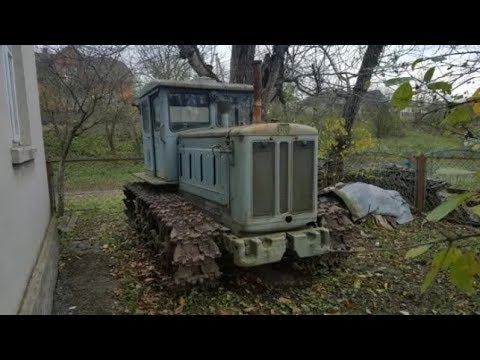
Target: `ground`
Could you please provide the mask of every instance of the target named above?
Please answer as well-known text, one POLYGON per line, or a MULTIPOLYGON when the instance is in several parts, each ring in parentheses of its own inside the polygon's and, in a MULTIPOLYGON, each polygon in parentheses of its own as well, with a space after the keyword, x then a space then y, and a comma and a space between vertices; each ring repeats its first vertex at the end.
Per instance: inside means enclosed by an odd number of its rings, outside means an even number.
POLYGON ((357 252, 351 254, 335 269, 319 269, 312 273, 295 267, 289 263, 250 269, 223 267, 224 274, 218 288, 208 290, 193 290, 189 292, 171 293, 158 289, 159 274, 153 263, 151 251, 139 242, 134 232, 128 228, 123 209, 122 194, 119 190, 93 193, 77 193, 67 198, 67 208, 76 221, 72 228, 61 240, 61 259, 54 308, 56 314, 471 314, 480 313, 480 295, 467 296, 452 286, 444 275, 439 276, 430 290, 421 295, 420 287, 431 257, 428 253, 412 261, 404 259, 406 250, 384 251, 388 248, 407 247, 416 243, 441 236, 439 232, 470 234, 474 229, 450 223, 422 225, 420 220, 389 230, 371 221, 365 221, 356 226, 357 238, 354 245, 357 252))
MULTIPOLYGON (((420 287, 432 256, 428 253, 412 261, 404 260, 406 250, 384 251, 392 247, 405 247, 439 236, 439 225, 421 225, 420 219, 391 231, 369 221, 357 225, 355 249, 366 249, 352 254, 339 266, 333 270, 321 269, 312 274, 286 264, 267 266, 248 270, 228 267, 222 269, 224 273, 219 287, 213 290, 196 290, 186 293, 171 294, 159 289, 157 269, 153 265, 151 252, 137 240, 136 234, 128 228, 123 209, 121 185, 133 180, 133 174, 143 169, 142 161, 124 162, 92 162, 68 163, 66 171, 67 210, 73 216, 72 229, 62 237, 59 274, 55 297, 54 310, 55 314, 370 314, 471 314, 480 312, 479 295, 467 296, 452 286, 443 274, 426 294, 420 294, 420 287)), ((433 150, 461 147, 461 140, 432 134, 407 132, 407 136, 381 139, 376 146, 376 150, 405 154, 416 154, 433 150)), ((109 153, 105 142, 92 134, 76 140, 71 157, 136 157, 132 147, 120 141, 116 154, 109 153)), ((467 227, 442 222, 442 227, 453 233, 468 233, 475 230, 467 227)), ((51 133, 46 132, 46 143, 49 156, 54 157, 59 154, 51 133)), ((465 168, 456 162, 454 167, 450 162, 436 164, 435 171, 445 168, 465 168)), ((441 176, 457 176, 457 172, 445 174, 441 176)))

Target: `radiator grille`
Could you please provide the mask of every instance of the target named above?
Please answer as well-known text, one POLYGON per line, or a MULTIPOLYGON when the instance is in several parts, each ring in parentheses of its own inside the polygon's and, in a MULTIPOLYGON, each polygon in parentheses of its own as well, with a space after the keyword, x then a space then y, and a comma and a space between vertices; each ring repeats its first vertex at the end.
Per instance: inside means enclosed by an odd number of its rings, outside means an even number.
POLYGON ((280 156, 279 163, 280 170, 279 168, 279 207, 280 213, 284 213, 288 212, 289 208, 288 200, 289 196, 289 176, 288 172, 289 160, 289 155, 288 151, 289 145, 287 142, 281 142, 279 152, 280 156))
POLYGON ((293 144, 293 185, 292 183, 293 188, 292 192, 293 196, 292 212, 295 213, 304 212, 313 210, 313 202, 314 156, 314 141, 295 141, 293 144))
POLYGON ((275 142, 257 142, 253 144, 253 204, 253 215, 257 216, 274 215, 275 211, 275 142))

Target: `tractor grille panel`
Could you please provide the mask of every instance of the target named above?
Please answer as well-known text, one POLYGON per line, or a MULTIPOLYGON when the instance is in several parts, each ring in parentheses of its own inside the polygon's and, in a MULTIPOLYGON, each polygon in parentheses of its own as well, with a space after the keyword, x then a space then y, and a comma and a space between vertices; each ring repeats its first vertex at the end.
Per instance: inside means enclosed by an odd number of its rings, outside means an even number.
POLYGON ((295 141, 293 144, 293 179, 292 183, 293 188, 292 211, 294 213, 313 211, 313 204, 314 156, 314 141, 295 141))
POLYGON ((275 211, 275 142, 258 142, 253 144, 253 210, 253 216, 259 216, 274 215, 275 211))
POLYGON ((281 142, 279 154, 280 154, 279 165, 280 169, 279 174, 279 207, 280 213, 284 213, 288 212, 289 208, 288 200, 289 196, 289 149, 289 144, 286 142, 281 142))

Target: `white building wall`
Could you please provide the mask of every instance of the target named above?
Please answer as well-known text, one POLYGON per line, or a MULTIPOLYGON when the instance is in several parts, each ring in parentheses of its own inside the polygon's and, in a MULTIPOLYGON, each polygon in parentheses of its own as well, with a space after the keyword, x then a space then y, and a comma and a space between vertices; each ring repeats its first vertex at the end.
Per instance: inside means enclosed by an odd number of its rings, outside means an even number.
POLYGON ((0 103, 0 314, 15 314, 18 310, 31 273, 34 266, 50 219, 49 198, 43 142, 35 62, 33 45, 10 45, 14 57, 16 90, 19 119, 22 131, 22 143, 17 147, 20 152, 31 153, 28 144, 36 149, 33 159, 16 165, 12 165, 12 130, 8 100, 7 74, 5 68, 4 45, 0 45, 0 103))

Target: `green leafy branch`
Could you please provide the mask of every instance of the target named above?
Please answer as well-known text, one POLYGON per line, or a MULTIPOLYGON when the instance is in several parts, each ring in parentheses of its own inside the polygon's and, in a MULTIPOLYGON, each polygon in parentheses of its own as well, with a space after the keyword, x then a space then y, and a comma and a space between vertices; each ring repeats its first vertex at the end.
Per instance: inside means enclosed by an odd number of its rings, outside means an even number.
MULTIPOLYGON (((436 252, 430 264, 430 268, 425 277, 420 291, 424 292, 429 288, 440 271, 445 271, 449 273, 449 278, 452 283, 459 288, 469 294, 474 293, 474 277, 480 273, 480 265, 473 251, 462 252, 458 243, 461 240, 479 237, 480 233, 465 235, 452 238, 447 236, 441 242, 447 242, 448 246, 436 252)), ((426 221, 436 222, 445 218, 446 216, 469 200, 480 201, 480 193, 474 192, 466 192, 466 193, 454 195, 430 212, 427 216, 426 221)), ((424 254, 431 249, 433 245, 440 241, 432 241, 432 242, 418 245, 407 252, 405 256, 408 259, 414 258, 424 254)), ((480 216, 480 205, 471 209, 475 214, 480 216)))
MULTIPOLYGON (((432 81, 435 73, 435 67, 430 67, 423 75, 422 79, 418 79, 411 77, 401 77, 387 80, 383 83, 388 86, 394 86, 399 85, 393 94, 391 99, 391 103, 393 107, 400 111, 404 110, 411 105, 414 96, 423 92, 430 92, 441 96, 446 101, 446 114, 441 126, 448 129, 449 128, 461 127, 468 130, 467 125, 472 122, 475 116, 480 113, 480 87, 469 99, 462 101, 449 101, 446 96, 451 95, 452 89, 452 83, 445 81, 432 81), (411 84, 413 80, 415 84, 413 88, 411 84)), ((416 64, 426 59, 418 59, 412 63, 412 71, 416 64)), ((451 97, 456 100, 464 97, 455 95, 451 97)), ((435 112, 439 110, 435 109, 430 112, 435 112)))
MULTIPOLYGON (((453 237, 442 233, 443 238, 419 243, 413 247, 410 245, 398 247, 376 248, 368 249, 362 248, 336 251, 336 252, 347 253, 382 252, 405 250, 408 249, 405 258, 412 259, 425 254, 429 251, 436 245, 446 244, 446 246, 435 253, 431 262, 430 268, 425 277, 421 289, 422 293, 427 291, 440 271, 448 272, 450 281, 456 286, 468 294, 472 294, 474 291, 473 285, 475 276, 480 274, 480 262, 478 261, 474 252, 470 250, 462 251, 461 248, 470 246, 470 244, 461 244, 461 240, 471 240, 476 238, 480 238, 480 232, 453 237)), ((456 209, 468 201, 480 201, 480 193, 476 192, 466 192, 468 193, 459 194, 452 196, 446 201, 430 212, 427 216, 425 222, 437 222, 443 219, 456 209)), ((480 205, 470 208, 476 215, 480 216, 480 205)))
MULTIPOLYGON (((422 80, 411 77, 404 77, 392 79, 385 81, 385 86, 398 86, 391 99, 392 106, 400 111, 410 106, 414 96, 422 92, 429 92, 440 95, 446 102, 446 114, 441 124, 442 127, 451 128, 461 128, 468 130, 467 125, 473 121, 475 115, 480 114, 480 88, 476 90, 472 97, 464 101, 459 102, 449 101, 446 97, 452 93, 452 83, 445 81, 434 81, 435 67, 430 67, 423 75, 422 80), (413 80, 416 86, 410 85, 413 80)), ((453 238, 448 236, 444 239, 418 244, 414 247, 409 249, 405 256, 408 260, 424 254, 431 250, 434 244, 445 242, 448 246, 439 250, 433 255, 429 270, 424 279, 421 291, 426 292, 440 271, 448 272, 450 281, 459 288, 469 294, 473 293, 474 277, 480 273, 480 265, 474 252, 460 249, 459 241, 479 237, 480 234, 470 234, 453 238)), ((426 221, 437 222, 441 220, 468 201, 480 202, 480 191, 454 195, 427 214, 426 221)), ((435 62, 443 60, 430 58, 431 59, 416 59, 411 66, 414 71, 416 65, 427 60, 431 60, 435 62)), ((469 208, 475 215, 480 216, 480 205, 469 208)), ((463 96, 451 96, 455 100, 460 100, 463 96)))

